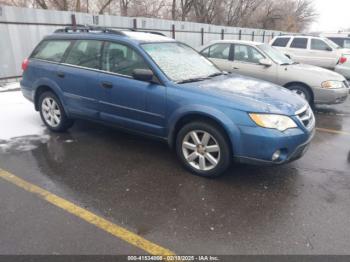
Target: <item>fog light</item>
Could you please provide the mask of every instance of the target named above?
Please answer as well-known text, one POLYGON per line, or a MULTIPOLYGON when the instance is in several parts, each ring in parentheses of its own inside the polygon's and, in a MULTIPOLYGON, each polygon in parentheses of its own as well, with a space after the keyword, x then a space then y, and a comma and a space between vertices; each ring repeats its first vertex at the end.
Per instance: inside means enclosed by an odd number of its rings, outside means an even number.
POLYGON ((278 150, 275 152, 274 153, 272 156, 272 161, 275 161, 279 159, 281 155, 281 151, 279 150, 278 150))

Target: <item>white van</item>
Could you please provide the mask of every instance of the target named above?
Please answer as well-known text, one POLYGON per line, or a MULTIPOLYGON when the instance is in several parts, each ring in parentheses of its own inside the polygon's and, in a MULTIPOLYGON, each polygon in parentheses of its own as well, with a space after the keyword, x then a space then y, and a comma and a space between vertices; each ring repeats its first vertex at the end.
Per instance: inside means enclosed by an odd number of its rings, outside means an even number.
POLYGON ((278 36, 273 38, 270 45, 276 48, 282 52, 288 57, 297 62, 318 66, 334 70, 337 65, 345 63, 347 59, 346 55, 349 54, 349 50, 343 49, 329 39, 323 37, 305 36, 278 36))

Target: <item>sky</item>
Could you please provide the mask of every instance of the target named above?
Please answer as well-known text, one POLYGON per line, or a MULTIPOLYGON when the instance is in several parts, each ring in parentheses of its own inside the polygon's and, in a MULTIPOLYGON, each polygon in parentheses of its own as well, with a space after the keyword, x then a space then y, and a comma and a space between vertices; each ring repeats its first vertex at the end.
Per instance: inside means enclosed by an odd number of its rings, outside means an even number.
POLYGON ((324 31, 322 32, 337 31, 346 29, 350 29, 350 0, 314 0, 314 4, 316 11, 319 15, 318 20, 311 25, 310 31, 324 31))

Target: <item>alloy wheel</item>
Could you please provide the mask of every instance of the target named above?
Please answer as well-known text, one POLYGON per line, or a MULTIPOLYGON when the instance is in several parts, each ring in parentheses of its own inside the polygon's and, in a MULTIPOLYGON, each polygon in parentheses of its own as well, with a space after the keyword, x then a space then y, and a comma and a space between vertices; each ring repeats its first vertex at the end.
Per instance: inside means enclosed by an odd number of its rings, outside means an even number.
POLYGON ((55 100, 51 97, 47 97, 43 99, 41 109, 42 107, 42 114, 46 123, 50 126, 52 127, 56 127, 60 125, 61 121, 61 112, 59 106, 55 100))
POLYGON ((197 170, 206 171, 213 169, 217 166, 220 160, 220 148, 219 144, 215 138, 209 133, 205 131, 201 130, 193 130, 186 134, 183 140, 182 145, 182 150, 184 157, 189 164, 197 170))

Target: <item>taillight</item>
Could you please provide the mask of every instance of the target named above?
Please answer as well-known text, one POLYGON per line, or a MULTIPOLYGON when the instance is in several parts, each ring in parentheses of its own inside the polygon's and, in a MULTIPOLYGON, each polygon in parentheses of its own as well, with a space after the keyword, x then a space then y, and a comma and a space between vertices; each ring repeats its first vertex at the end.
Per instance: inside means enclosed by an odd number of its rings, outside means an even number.
POLYGON ((24 61, 22 63, 22 70, 25 71, 26 71, 26 70, 28 67, 29 63, 29 59, 28 58, 24 59, 24 61))
POLYGON ((342 64, 346 62, 347 60, 347 58, 343 56, 341 58, 340 56, 339 63, 340 64, 342 64))

